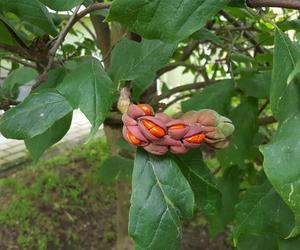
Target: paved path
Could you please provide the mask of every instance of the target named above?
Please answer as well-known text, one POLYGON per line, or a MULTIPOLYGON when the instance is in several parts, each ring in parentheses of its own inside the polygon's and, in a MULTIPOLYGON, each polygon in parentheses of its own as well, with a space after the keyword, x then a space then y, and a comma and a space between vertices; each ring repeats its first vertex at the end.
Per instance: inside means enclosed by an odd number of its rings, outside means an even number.
MULTIPOLYGON (((0 135, 0 168, 8 165, 12 165, 20 163, 24 158, 28 157, 28 153, 25 146, 23 141, 7 139, 0 135)), ((65 137, 59 142, 58 147, 62 144, 67 144, 73 142, 80 141, 85 138, 89 135, 91 125, 84 115, 78 110, 76 110, 73 115, 72 125, 69 131, 65 137)), ((99 135, 103 134, 102 128, 99 132, 99 135)))

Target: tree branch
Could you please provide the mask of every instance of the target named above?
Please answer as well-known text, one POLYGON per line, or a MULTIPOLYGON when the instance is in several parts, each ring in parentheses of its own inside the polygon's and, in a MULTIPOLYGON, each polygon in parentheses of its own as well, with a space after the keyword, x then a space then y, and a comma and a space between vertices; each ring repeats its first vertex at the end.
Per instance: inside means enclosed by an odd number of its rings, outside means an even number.
POLYGON ((19 64, 23 64, 22 65, 36 69, 36 65, 32 63, 26 62, 28 61, 24 61, 21 59, 16 57, 10 56, 3 56, 5 57, 1 57, 3 58, 1 59, 8 60, 15 62, 19 64))
POLYGON ((166 65, 162 68, 157 71, 157 75, 158 77, 180 66, 183 66, 187 68, 193 69, 197 71, 201 72, 205 70, 206 70, 205 67, 198 66, 193 64, 187 63, 183 61, 179 61, 179 62, 170 63, 166 65))
POLYGON ((14 54, 16 54, 22 57, 28 58, 26 57, 28 56, 24 54, 23 50, 17 47, 12 46, 4 44, 0 44, 0 50, 2 50, 10 52, 14 54))
MULTIPOLYGON (((250 43, 254 45, 257 51, 257 52, 262 53, 266 52, 265 51, 265 49, 261 47, 259 43, 257 42, 253 36, 250 31, 245 30, 243 33, 244 37, 249 40, 250 43)), ((227 19, 233 26, 238 27, 243 27, 244 25, 237 20, 232 16, 226 12, 222 10, 221 12, 220 10, 221 15, 227 19)))
POLYGON ((268 116, 270 117, 264 117, 259 119, 258 123, 260 126, 264 126, 272 124, 277 122, 275 118, 272 116, 268 116))
POLYGON ((291 9, 300 10, 300 1, 294 0, 247 0, 246 2, 248 6, 252 8, 269 7, 273 7, 286 8, 291 9))
POLYGON ((79 10, 81 5, 80 5, 78 6, 77 6, 74 12, 59 35, 51 49, 49 51, 49 58, 48 63, 42 74, 39 76, 34 86, 33 85, 33 89, 37 88, 46 78, 49 70, 52 68, 54 61, 56 53, 59 47, 63 42, 68 33, 71 28, 73 24, 74 19, 75 19, 77 14, 79 10))
POLYGON ((97 2, 99 3, 94 3, 90 5, 85 9, 78 13, 72 23, 72 26, 79 20, 88 14, 89 14, 94 11, 97 10, 110 8, 111 4, 112 3, 101 3, 97 2))
POLYGON ((217 81, 203 82, 199 82, 195 83, 187 84, 173 88, 158 96, 154 96, 151 100, 151 103, 156 104, 160 101, 166 98, 168 98, 174 94, 185 91, 198 89, 203 88, 211 84, 214 84, 220 82, 220 80, 215 80, 217 81))

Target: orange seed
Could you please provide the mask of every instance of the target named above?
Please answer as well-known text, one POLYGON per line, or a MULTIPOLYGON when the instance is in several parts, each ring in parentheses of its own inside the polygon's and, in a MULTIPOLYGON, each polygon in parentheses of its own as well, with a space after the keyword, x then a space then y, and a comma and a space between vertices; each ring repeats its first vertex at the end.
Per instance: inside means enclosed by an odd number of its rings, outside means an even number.
POLYGON ((191 136, 184 139, 186 141, 190 143, 199 144, 204 141, 205 137, 205 135, 203 134, 198 134, 191 136))

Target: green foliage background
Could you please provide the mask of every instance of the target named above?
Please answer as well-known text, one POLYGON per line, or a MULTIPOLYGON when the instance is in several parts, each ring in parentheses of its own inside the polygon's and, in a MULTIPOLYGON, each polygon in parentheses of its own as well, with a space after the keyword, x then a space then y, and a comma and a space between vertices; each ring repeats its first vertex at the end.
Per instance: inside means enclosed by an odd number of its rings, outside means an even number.
MULTIPOLYGON (((136 153, 133 171, 129 232, 136 242, 136 249, 178 249, 181 237, 181 219, 192 218, 195 211, 201 210, 208 221, 212 238, 225 230, 231 231, 233 245, 241 250, 260 249, 300 249, 299 235, 300 231, 300 145, 299 140, 300 100, 299 91, 300 27, 298 11, 268 8, 258 11, 248 8, 243 1, 218 0, 114 0, 108 11, 94 11, 93 15, 105 20, 111 29, 116 25, 126 30, 122 38, 111 47, 108 55, 100 54, 96 41, 83 35, 74 26, 69 31, 78 40, 60 45, 45 79, 21 103, 18 99, 19 88, 42 75, 51 57, 50 49, 72 14, 63 15, 58 11, 69 10, 81 3, 87 8, 100 4, 89 1, 0 0, 0 65, 10 72, 0 86, 0 108, 4 111, 0 118, 0 133, 7 138, 23 140, 34 160, 38 160, 42 153, 63 138, 70 126, 73 109, 80 109, 91 123, 91 137, 97 131, 102 123, 117 112, 115 103, 122 86, 132 86, 133 100, 152 104, 157 109, 162 109, 158 102, 165 101, 169 113, 210 108, 232 119, 236 129, 228 148, 215 152, 205 148, 201 151, 192 151, 182 156, 169 155, 161 157, 152 156, 140 149, 136 153), (180 66, 185 67, 181 74, 192 73, 195 81, 182 87, 168 86, 162 82, 162 75, 180 66), (109 55, 110 65, 105 67, 102 62, 109 55), (130 37, 133 33, 141 38, 136 41, 130 37), (160 81, 158 94, 155 87, 158 80, 160 81)), ((115 156, 106 160, 100 175, 106 181, 118 179, 131 174, 133 161, 115 156), (110 168, 119 164, 124 169, 110 168)))

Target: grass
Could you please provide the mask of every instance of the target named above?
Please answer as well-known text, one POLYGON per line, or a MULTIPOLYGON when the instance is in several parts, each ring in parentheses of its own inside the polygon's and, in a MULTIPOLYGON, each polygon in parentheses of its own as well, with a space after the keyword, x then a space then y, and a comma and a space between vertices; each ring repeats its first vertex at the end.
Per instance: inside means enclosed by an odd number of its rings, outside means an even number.
MULTIPOLYGON (((63 245, 70 245, 79 240, 80 230, 76 230, 76 226, 80 225, 80 219, 86 221, 86 216, 95 212, 100 209, 106 211, 105 205, 111 209, 111 201, 114 200, 114 192, 111 186, 105 186, 99 182, 95 174, 98 170, 101 161, 105 160, 108 156, 108 150, 105 139, 95 140, 54 157, 48 160, 38 162, 37 164, 26 166, 26 168, 15 176, 0 180, 0 188, 1 192, 0 205, 0 237, 3 229, 17 232, 16 236, 10 235, 4 238, 14 238, 18 246, 24 249, 61 249, 63 245), (99 204, 104 207, 98 208, 99 204)), ((104 234, 103 243, 111 242, 115 237, 114 232, 111 228, 112 223, 110 221, 107 225, 103 225, 104 234)), ((0 248, 9 247, 5 243, 1 241, 0 248)))

